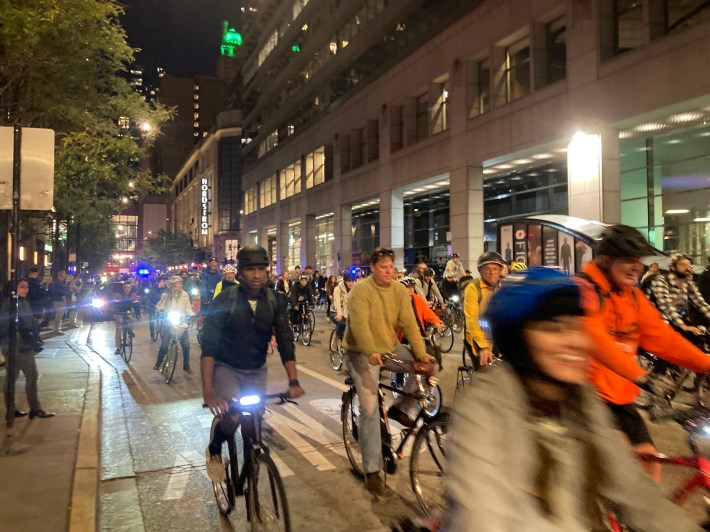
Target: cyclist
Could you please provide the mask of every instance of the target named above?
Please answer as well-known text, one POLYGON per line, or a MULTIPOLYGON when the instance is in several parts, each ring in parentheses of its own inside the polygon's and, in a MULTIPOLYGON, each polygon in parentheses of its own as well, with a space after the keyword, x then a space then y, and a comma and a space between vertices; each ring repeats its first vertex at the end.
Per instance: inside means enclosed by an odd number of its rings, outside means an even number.
POLYGON ((660 272, 651 280, 647 295, 660 311, 667 322, 683 333, 685 337, 694 341, 692 337, 702 334, 696 325, 691 322, 691 306, 706 321, 710 321, 710 305, 706 302, 692 278, 693 274, 691 259, 682 253, 675 253, 671 255, 669 266, 670 271, 666 274, 660 272))
POLYGON ((427 268, 423 271, 421 279, 413 279, 416 283, 414 287, 416 293, 424 299, 431 306, 445 307, 445 302, 440 292, 438 287, 434 281, 434 270, 431 268, 427 268))
POLYGON ((215 294, 216 285, 221 281, 222 276, 217 266, 217 260, 213 256, 209 261, 208 266, 202 273, 200 282, 201 314, 206 314, 215 294))
POLYGON ((291 308, 291 323, 294 324, 300 323, 301 319, 301 315, 307 311, 307 306, 313 306, 313 297, 308 275, 304 274, 299 275, 298 283, 293 286, 288 296, 291 308))
POLYGON ((140 306, 138 302, 138 296, 137 292, 130 281, 125 281, 120 290, 118 289, 114 292, 111 310, 113 314, 115 327, 115 344, 116 346, 115 355, 121 355, 122 332, 125 314, 129 324, 129 333, 133 338, 135 334, 130 327, 131 323, 130 313, 133 312, 136 319, 140 319, 140 306))
MULTIPOLYGON (((419 333, 424 339, 427 324, 433 324, 439 332, 443 327, 443 323, 420 295, 415 292, 416 280, 408 275, 398 282, 408 289, 411 299, 411 304, 419 329, 419 333)), ((416 415, 416 409, 417 403, 416 399, 401 395, 387 411, 388 418, 395 420, 405 427, 412 427, 414 423, 413 415, 416 415)), ((406 374, 403 381, 405 392, 415 392, 417 388, 417 376, 406 374)), ((436 354, 436 347, 426 344, 424 349, 441 364, 441 353, 436 354)), ((408 340, 400 330, 397 338, 401 343, 409 345, 408 340)))
POLYGON ((260 246, 250 245, 240 249, 237 255, 238 277, 240 284, 226 289, 212 302, 213 308, 205 320, 202 344, 201 372, 203 400, 214 416, 221 416, 221 422, 215 426, 206 453, 208 477, 215 482, 222 482, 225 477, 225 470, 221 460, 221 446, 236 430, 239 419, 228 414, 227 400, 239 396, 241 391, 248 390, 264 395, 266 389, 267 375, 266 361, 267 347, 273 333, 276 337, 280 355, 289 380, 288 394, 292 399, 305 394, 298 381, 292 332, 288 324, 286 299, 282 294, 264 287, 267 276, 269 260, 266 250, 260 246))
POLYGON ((683 510, 665 498, 658 486, 641 471, 638 463, 623 448, 606 409, 586 384, 589 357, 595 345, 585 331, 580 287, 564 274, 548 268, 537 267, 509 277, 519 282, 505 282, 489 303, 485 316, 491 327, 494 342, 500 349, 505 361, 478 377, 475 385, 465 389, 455 408, 453 424, 447 444, 449 509, 443 520, 443 530, 481 530, 501 532, 536 531, 575 531, 606 530, 598 503, 605 504, 628 529, 650 532, 686 532, 700 530, 684 514, 683 510))
MULTIPOLYGON (((335 314, 336 337, 341 341, 345 332, 348 314, 348 300, 350 291, 356 279, 349 270, 345 270, 342 275, 342 280, 336 286, 333 291, 333 307, 335 314)), ((336 351, 337 347, 337 346, 331 346, 331 351, 336 351)))
MULTIPOLYGON (((401 329, 410 341, 412 354, 416 360, 415 365, 420 369, 433 369, 435 359, 427 354, 412 308, 410 296, 406 288, 393 280, 395 274, 394 253, 391 249, 378 248, 370 256, 371 275, 355 284, 350 292, 348 304, 349 314, 344 341, 346 365, 355 383, 360 406, 359 446, 362 452, 367 490, 374 494, 381 494, 385 491, 383 481, 380 475, 383 465, 378 398, 378 387, 380 367, 384 365, 381 353, 392 352, 398 347, 397 333, 401 329)), ((403 353, 400 358, 412 357, 403 353)))
POLYGON ((280 279, 276 282, 275 289, 276 290, 285 294, 288 295, 290 291, 293 284, 291 280, 289 279, 290 275, 288 271, 284 270, 281 274, 280 279))
POLYGON ((516 260, 512 260, 509 266, 509 269, 511 273, 520 272, 528 269, 525 263, 521 261, 516 260))
POLYGON ((461 277, 465 275, 465 270, 462 263, 460 261, 460 257, 458 253, 453 253, 447 263, 445 267, 445 276, 452 273, 457 282, 461 277))
POLYGON ((495 252, 485 252, 479 257, 477 265, 480 277, 469 282, 466 286, 463 293, 463 304, 465 320, 465 329, 464 348, 471 358, 475 368, 492 363, 494 355, 492 344, 481 327, 480 318, 485 310, 493 294, 498 288, 500 284, 504 261, 501 255, 495 252))
MULTIPOLYGON (((184 316, 190 316, 194 315, 190 302, 188 294, 183 290, 183 282, 181 276, 174 276, 167 282, 168 288, 162 295, 156 307, 157 311, 167 316, 171 312, 178 312, 182 318, 184 316)), ((188 332, 186 328, 179 339, 183 354, 183 369, 185 373, 192 375, 193 371, 190 366, 190 345, 188 332)), ((157 357, 156 363, 153 369, 159 370, 164 356, 166 355, 169 348, 172 336, 170 331, 170 327, 164 327, 163 334, 161 340, 161 345, 157 357)))
MULTIPOLYGON (((637 362, 637 350, 639 346, 660 358, 701 373, 710 372, 710 358, 666 324, 657 310, 636 285, 643 267, 639 258, 656 253, 637 229, 624 225, 615 225, 605 229, 598 244, 596 258, 584 266, 578 280, 582 287, 582 303, 589 316, 586 329, 595 342, 593 357, 590 366, 590 379, 600 396, 607 405, 617 426, 627 437, 635 451, 655 453, 656 449, 644 421, 633 404, 641 389, 650 389, 649 378, 637 362)), ((643 468, 655 479, 660 480, 660 464, 645 461, 643 468)))
POLYGON ((446 271, 444 279, 440 282, 439 289, 441 295, 445 301, 450 301, 453 296, 460 296, 460 290, 459 285, 455 276, 453 272, 446 271))
POLYGON ((156 309, 157 305, 160 300, 163 293, 166 289, 166 282, 163 277, 159 277, 157 281, 149 290, 147 300, 147 308, 149 316, 149 325, 151 338, 155 334, 156 320, 156 309))
POLYGON ((337 276, 333 274, 328 277, 326 281, 324 291, 325 289, 326 303, 326 317, 329 322, 330 320, 331 310, 333 306, 333 297, 334 291, 338 284, 337 276))
POLYGON ((236 276, 237 270, 233 265, 227 263, 222 269, 223 279, 217 283, 214 293, 214 297, 216 297, 225 289, 230 286, 237 284, 236 280, 236 276))

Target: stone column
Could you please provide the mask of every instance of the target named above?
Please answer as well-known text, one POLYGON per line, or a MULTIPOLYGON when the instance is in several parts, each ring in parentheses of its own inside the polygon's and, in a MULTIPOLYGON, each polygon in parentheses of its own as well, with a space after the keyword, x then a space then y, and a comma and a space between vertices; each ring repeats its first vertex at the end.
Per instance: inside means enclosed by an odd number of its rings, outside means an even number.
POLYGON ((316 253, 316 226, 315 215, 305 215, 301 217, 301 265, 303 270, 308 265, 314 266, 316 253))
POLYGON ((346 205, 336 205, 334 212, 334 258, 333 256, 335 272, 341 272, 346 268, 350 266, 352 261, 352 206, 348 204, 346 205))
POLYGON ((380 246, 390 248, 394 250, 396 258, 396 267, 401 269, 404 265, 404 224, 403 201, 403 190, 398 189, 396 190, 389 190, 381 193, 379 206, 380 214, 380 246))
POLYGON ((470 166, 456 169, 450 172, 450 230, 452 234, 451 244, 453 252, 459 253, 462 262, 465 268, 475 270, 475 265, 479 255, 483 252, 484 244, 483 209, 483 177, 482 168, 478 166, 470 166))
POLYGON ((288 242, 289 224, 287 223, 281 222, 277 224, 276 244, 277 254, 277 271, 280 273, 286 269, 290 269, 295 265, 287 265, 288 251, 288 242))

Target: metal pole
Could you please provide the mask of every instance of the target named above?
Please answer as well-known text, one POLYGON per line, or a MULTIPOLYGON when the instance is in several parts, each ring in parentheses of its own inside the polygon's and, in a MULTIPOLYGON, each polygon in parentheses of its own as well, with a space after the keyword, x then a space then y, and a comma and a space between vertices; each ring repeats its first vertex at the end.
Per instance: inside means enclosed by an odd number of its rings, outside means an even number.
POLYGON ((18 309, 17 288, 19 277, 19 255, 18 251, 19 239, 20 206, 21 188, 21 154, 22 128, 18 125, 14 125, 13 166, 13 194, 12 198, 11 233, 12 242, 11 251, 11 262, 12 266, 11 279, 15 284, 10 298, 9 349, 7 360, 7 381, 5 393, 6 415, 6 426, 8 430, 14 428, 15 412, 15 390, 16 370, 18 309))

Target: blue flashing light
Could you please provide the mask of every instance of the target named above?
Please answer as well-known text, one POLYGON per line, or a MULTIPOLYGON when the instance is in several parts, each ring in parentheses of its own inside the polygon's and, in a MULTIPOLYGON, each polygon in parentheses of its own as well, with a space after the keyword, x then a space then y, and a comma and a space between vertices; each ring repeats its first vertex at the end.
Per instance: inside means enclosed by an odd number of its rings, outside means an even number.
POLYGON ((150 272, 149 269, 145 268, 142 268, 138 269, 138 275, 145 276, 149 275, 150 272))

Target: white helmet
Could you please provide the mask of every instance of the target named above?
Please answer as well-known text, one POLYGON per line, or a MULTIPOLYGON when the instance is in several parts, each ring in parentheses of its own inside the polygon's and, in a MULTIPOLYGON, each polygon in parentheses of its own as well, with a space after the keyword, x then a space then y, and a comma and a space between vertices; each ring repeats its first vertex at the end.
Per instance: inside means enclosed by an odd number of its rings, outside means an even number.
POLYGON ((237 273, 237 269, 232 265, 230 264, 226 264, 222 269, 222 271, 223 275, 227 273, 232 273, 236 274, 237 273))

